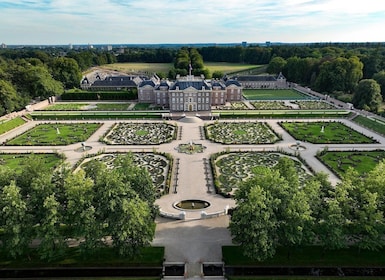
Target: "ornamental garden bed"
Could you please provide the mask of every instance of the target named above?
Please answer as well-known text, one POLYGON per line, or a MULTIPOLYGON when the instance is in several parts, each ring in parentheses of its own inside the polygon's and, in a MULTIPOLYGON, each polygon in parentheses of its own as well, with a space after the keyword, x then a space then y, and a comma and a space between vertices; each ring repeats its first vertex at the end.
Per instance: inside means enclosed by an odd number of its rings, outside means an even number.
POLYGON ((281 140, 281 137, 272 130, 267 123, 263 122, 216 122, 212 124, 205 125, 205 130, 206 138, 210 140, 218 143, 227 144, 271 144, 281 140))
POLYGON ((385 158, 385 151, 381 150, 375 150, 373 151, 324 151, 318 154, 317 158, 322 162, 338 176, 341 177, 346 171, 349 167, 353 168, 360 174, 365 174, 373 170, 376 165, 385 158))
POLYGON ((132 104, 130 103, 55 103, 43 109, 45 111, 123 111, 128 110, 128 107, 132 104))
POLYGON ((176 125, 173 125, 165 123, 118 123, 110 130, 102 140, 104 142, 108 144, 117 145, 156 145, 170 142, 176 139, 177 128, 176 125))
POLYGON ((20 135, 6 142, 5 145, 16 146, 44 146, 67 145, 85 141, 101 127, 102 123, 50 123, 48 124, 40 124, 20 135))
MULTIPOLYGON (((150 175, 158 196, 159 197, 169 192, 170 178, 171 176, 170 171, 170 167, 172 164, 172 160, 171 156, 163 154, 155 153, 150 153, 140 152, 138 153, 132 153, 134 163, 142 167, 146 168, 150 175)), ((81 163, 80 162, 80 167, 83 167, 93 163, 93 161, 97 160, 102 162, 106 164, 109 168, 115 168, 114 162, 118 154, 102 154, 91 157, 86 159, 81 163)))
POLYGON ((251 100, 300 100, 313 99, 315 98, 311 96, 292 89, 244 89, 243 91, 243 95, 246 99, 251 100))
POLYGON ((316 144, 366 144, 379 143, 375 139, 368 137, 345 125, 339 122, 280 122, 279 124, 292 136, 296 139, 301 141, 308 142, 316 144))
POLYGON ((215 185, 217 189, 217 192, 226 196, 231 196, 241 183, 251 177, 253 173, 252 171, 255 166, 266 166, 271 167, 276 165, 281 157, 285 156, 291 158, 294 162, 301 181, 305 180, 311 176, 309 170, 295 157, 286 155, 276 152, 231 152, 229 153, 220 153, 212 155, 211 162, 214 175, 215 185))

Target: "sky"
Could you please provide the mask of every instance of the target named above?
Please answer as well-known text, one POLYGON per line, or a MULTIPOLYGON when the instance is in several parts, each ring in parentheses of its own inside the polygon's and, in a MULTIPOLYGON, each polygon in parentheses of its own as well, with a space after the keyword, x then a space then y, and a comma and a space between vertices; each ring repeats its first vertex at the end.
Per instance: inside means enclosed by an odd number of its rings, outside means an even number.
POLYGON ((319 42, 385 42, 385 0, 275 0, 124 0, 0 0, 0 42, 9 45, 48 45, 87 44, 152 44, 175 43, 179 44, 200 43, 240 43, 244 41, 251 43, 262 43, 267 41, 288 43, 319 42))

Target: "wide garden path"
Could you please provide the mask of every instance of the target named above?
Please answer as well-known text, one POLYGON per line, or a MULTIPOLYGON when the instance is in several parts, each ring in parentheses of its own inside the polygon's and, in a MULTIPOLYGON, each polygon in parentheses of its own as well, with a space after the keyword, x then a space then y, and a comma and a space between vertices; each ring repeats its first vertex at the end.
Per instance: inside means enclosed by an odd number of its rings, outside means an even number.
MULTIPOLYGON (((184 211, 185 220, 178 220, 161 217, 156 218, 157 227, 153 245, 165 246, 165 258, 167 262, 185 262, 190 264, 189 276, 199 276, 199 263, 204 262, 222 262, 221 246, 232 244, 231 236, 227 228, 229 223, 229 216, 223 215, 225 208, 235 206, 234 200, 225 198, 215 193, 212 178, 205 175, 205 166, 211 154, 223 151, 274 151, 281 150, 294 154, 295 150, 296 140, 278 125, 279 120, 265 120, 277 133, 281 135, 283 140, 275 144, 259 145, 222 145, 204 139, 203 132, 204 122, 193 116, 187 116, 179 121, 169 121, 178 125, 178 139, 166 144, 145 146, 109 145, 104 144, 98 141, 116 122, 112 121, 102 121, 104 125, 84 143, 93 149, 86 151, 81 150, 81 143, 65 146, 1 146, 1 152, 7 153, 24 152, 48 153, 55 152, 64 153, 69 163, 73 165, 87 154, 134 151, 155 151, 170 153, 174 158, 174 171, 177 167, 175 162, 179 161, 179 167, 172 180, 169 194, 163 196, 156 201, 163 213, 176 216, 180 216, 182 211, 173 207, 174 203, 188 199, 196 199, 208 201, 210 206, 203 210, 209 215, 218 213, 218 217, 208 219, 200 219, 202 214, 201 210, 184 211), (192 143, 205 145, 204 153, 187 154, 177 152, 178 144, 192 143)), ((298 151, 314 171, 327 173, 333 185, 338 182, 338 178, 333 174, 320 162, 315 158, 316 152, 324 149, 325 145, 304 142, 300 144, 305 148, 298 151)), ((380 144, 352 145, 327 145, 329 150, 364 150, 385 149, 385 142, 384 138, 355 124, 348 120, 340 120, 340 121, 358 131, 377 140, 380 144)), ((41 122, 31 121, 14 130, 0 136, 0 144, 28 130, 41 122)))

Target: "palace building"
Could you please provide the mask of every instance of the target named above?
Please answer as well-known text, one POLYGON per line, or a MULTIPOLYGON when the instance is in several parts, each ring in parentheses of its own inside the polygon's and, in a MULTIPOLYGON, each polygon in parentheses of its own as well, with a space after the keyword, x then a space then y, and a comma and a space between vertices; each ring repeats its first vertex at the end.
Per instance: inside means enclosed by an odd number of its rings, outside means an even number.
POLYGON ((235 80, 206 80, 203 76, 199 77, 189 75, 184 77, 177 76, 176 80, 173 82, 166 80, 160 80, 155 77, 151 79, 142 81, 138 87, 138 102, 145 103, 149 103, 167 108, 171 111, 210 111, 212 106, 226 105, 226 102, 239 101, 242 99, 242 86, 235 80))

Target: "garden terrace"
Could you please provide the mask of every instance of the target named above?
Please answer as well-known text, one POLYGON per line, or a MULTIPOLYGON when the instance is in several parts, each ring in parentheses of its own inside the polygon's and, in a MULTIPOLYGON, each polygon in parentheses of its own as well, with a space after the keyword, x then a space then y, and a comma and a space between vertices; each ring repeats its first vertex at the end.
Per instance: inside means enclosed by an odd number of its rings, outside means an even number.
POLYGON ((229 153, 224 153, 214 154, 211 158, 215 180, 215 183, 218 193, 224 194, 228 196, 233 194, 235 190, 239 187, 240 183, 248 179, 253 175, 252 171, 255 166, 265 166, 272 167, 276 165, 281 157, 285 156, 291 158, 294 162, 301 181, 303 181, 310 176, 310 174, 301 162, 295 157, 288 156, 277 152, 233 152, 229 153))
POLYGON ((291 119, 300 118, 346 118, 350 116, 351 112, 344 110, 336 110, 338 109, 330 110, 295 110, 289 109, 291 110, 212 110, 212 113, 220 116, 220 118, 234 119, 245 118, 255 119, 258 118, 278 118, 283 119, 287 118, 291 119))
POLYGON ((90 111, 42 111, 36 112, 36 111, 31 113, 31 117, 35 120, 93 120, 98 119, 102 120, 106 120, 131 119, 161 119, 163 111, 139 111, 135 112, 129 111, 124 112, 124 111, 109 112, 103 111, 104 112, 90 111))
POLYGON ((64 160, 62 156, 58 154, 50 153, 33 153, 35 154, 27 153, 19 153, 15 154, 13 153, 11 154, 0 154, 0 165, 7 167, 18 172, 27 164, 34 162, 39 161, 43 164, 45 169, 53 170, 56 167, 64 160))
POLYGON ((128 109, 131 104, 132 103, 55 103, 55 104, 48 106, 42 110, 46 111, 124 111, 128 110, 128 109))
POLYGON ((205 125, 205 129, 206 137, 210 140, 218 143, 227 144, 269 144, 274 143, 280 140, 281 138, 275 134, 275 132, 269 127, 267 123, 263 122, 216 122, 212 124, 205 125))
POLYGON ((96 130, 100 128, 101 124, 99 123, 73 123, 69 124, 63 123, 51 123, 47 124, 40 124, 20 135, 6 142, 6 145, 21 146, 43 146, 68 145, 86 141, 96 130))
MULTIPOLYGON (((145 168, 149 173, 157 193, 158 197, 168 193, 169 189, 170 174, 170 168, 172 159, 170 157, 156 153, 132 153, 134 163, 140 166, 145 168)), ((118 154, 102 154, 87 159, 83 161, 80 165, 80 167, 84 167, 90 164, 96 160, 100 161, 106 164, 110 168, 115 168, 114 162, 118 154)))
POLYGON ((378 143, 377 141, 362 134, 354 130, 339 122, 280 122, 279 124, 292 136, 296 139, 301 141, 308 142, 316 144, 365 144, 378 143))
POLYGON ((16 118, 9 120, 5 120, 0 122, 0 135, 9 131, 15 128, 24 124, 25 124, 26 121, 22 118, 20 117, 16 117, 16 118))
POLYGON ((290 103, 292 103, 300 107, 299 108, 299 109, 304 110, 318 110, 333 109, 337 108, 335 106, 320 100, 316 101, 312 100, 307 100, 305 101, 294 101, 290 103))
POLYGON ((170 142, 176 139, 177 127, 173 125, 165 123, 118 123, 110 130, 104 138, 103 141, 108 144, 117 145, 157 145, 170 142))
POLYGON ((244 89, 243 92, 243 96, 248 100, 300 100, 315 99, 314 97, 300 92, 292 89, 279 89, 275 90, 261 89, 244 89))
POLYGON ((287 105, 284 101, 259 101, 255 102, 250 102, 250 103, 255 109, 260 110, 279 110, 290 109, 291 107, 287 105))
POLYGON ((360 174, 365 174, 373 170, 376 165, 385 158, 385 151, 381 150, 376 150, 374 151, 324 151, 318 154, 317 158, 321 161, 338 176, 341 177, 345 173, 348 168, 353 168, 360 174))

